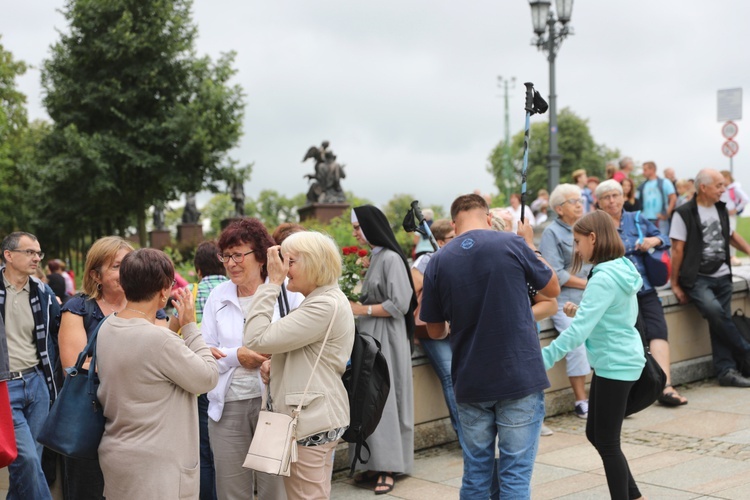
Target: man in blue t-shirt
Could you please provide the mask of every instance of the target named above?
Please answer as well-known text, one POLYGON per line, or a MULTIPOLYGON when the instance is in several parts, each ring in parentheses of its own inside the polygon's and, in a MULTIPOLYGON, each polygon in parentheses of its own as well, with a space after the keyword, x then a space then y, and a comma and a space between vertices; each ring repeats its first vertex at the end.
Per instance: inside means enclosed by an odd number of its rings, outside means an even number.
POLYGON ((669 234, 670 219, 675 207, 677 198, 674 186, 671 182, 662 178, 658 177, 656 163, 648 161, 643 164, 643 173, 646 179, 637 190, 637 198, 642 202, 642 215, 656 225, 660 232, 665 235, 669 234))
POLYGON ((491 217, 486 201, 480 196, 471 194, 458 197, 451 206, 451 215, 457 236, 432 257, 424 274, 424 285, 420 318, 425 321, 431 338, 444 338, 447 334, 444 321, 450 322, 450 341, 453 352, 452 376, 463 437, 464 472, 461 493, 461 499, 488 498, 493 471, 495 437, 498 436, 500 498, 530 498, 530 483, 544 412, 544 390, 550 385, 546 375, 528 293, 528 286, 549 297, 556 297, 560 290, 556 276, 533 247, 531 227, 519 223, 519 234, 526 234, 529 244, 516 234, 490 231, 491 217))

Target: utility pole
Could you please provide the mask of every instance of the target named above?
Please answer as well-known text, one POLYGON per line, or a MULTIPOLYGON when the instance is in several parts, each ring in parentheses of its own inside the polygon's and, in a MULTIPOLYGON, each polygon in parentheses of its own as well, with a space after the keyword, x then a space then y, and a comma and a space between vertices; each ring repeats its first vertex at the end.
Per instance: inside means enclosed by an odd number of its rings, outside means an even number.
POLYGON ((516 78, 511 76, 510 80, 498 76, 498 86, 504 90, 504 121, 505 129, 502 171, 502 184, 504 188, 503 193, 505 197, 504 203, 509 204, 510 197, 512 193, 512 186, 511 179, 513 179, 514 171, 512 163, 510 143, 509 97, 509 82, 511 85, 510 89, 515 87, 516 78))

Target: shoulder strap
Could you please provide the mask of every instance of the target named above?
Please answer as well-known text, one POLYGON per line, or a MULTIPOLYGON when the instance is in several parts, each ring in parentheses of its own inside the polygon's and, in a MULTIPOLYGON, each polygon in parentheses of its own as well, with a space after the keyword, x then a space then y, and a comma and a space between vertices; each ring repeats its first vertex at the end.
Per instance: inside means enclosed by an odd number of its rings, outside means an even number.
POLYGON ((281 283, 281 291, 278 297, 278 301, 280 316, 283 317, 287 315, 290 311, 290 307, 289 305, 287 293, 284 283, 281 283))
POLYGON ((334 303, 334 308, 331 320, 329 324, 321 347, 315 363, 312 369, 310 376, 303 392, 303 394, 299 404, 293 412, 298 415, 301 411, 303 404, 315 371, 317 367, 321 357, 331 331, 333 323, 336 317, 338 308, 338 303, 336 300, 334 303))
POLYGON ((638 234, 638 243, 641 244, 643 243, 644 239, 640 223, 640 216, 641 212, 640 210, 635 212, 635 224, 638 234))

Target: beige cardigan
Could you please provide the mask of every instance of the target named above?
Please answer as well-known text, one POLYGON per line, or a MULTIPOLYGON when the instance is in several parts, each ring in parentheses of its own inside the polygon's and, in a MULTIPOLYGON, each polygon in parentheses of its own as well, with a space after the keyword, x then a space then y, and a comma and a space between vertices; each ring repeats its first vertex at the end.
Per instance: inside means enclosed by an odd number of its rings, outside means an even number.
POLYGON ((278 285, 266 284, 258 287, 246 322, 244 339, 246 347, 258 352, 272 354, 271 363, 270 388, 275 411, 290 414, 300 402, 333 314, 334 302, 338 302, 338 310, 326 345, 308 390, 298 422, 297 438, 301 439, 317 433, 350 425, 348 397, 341 379, 353 347, 355 326, 352 312, 348 301, 337 285, 318 287, 305 298, 298 308, 276 322, 271 323, 274 305, 281 290, 278 285))
POLYGON ((101 327, 97 340, 97 368, 101 382, 97 393, 106 417, 105 431, 99 447, 99 458, 105 481, 104 494, 108 500, 147 498, 175 499, 189 498, 198 499, 200 480, 198 418, 196 396, 211 390, 218 380, 218 367, 196 324, 192 323, 182 328, 184 340, 166 328, 156 326, 144 319, 122 319, 111 315, 101 327))

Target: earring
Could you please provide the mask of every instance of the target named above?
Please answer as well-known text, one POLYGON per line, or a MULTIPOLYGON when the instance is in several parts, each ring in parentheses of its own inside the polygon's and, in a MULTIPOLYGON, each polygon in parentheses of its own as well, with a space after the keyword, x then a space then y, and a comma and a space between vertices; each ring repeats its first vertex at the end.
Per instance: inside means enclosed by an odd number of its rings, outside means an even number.
POLYGON ((168 299, 167 297, 163 296, 162 298, 162 302, 166 303, 168 299))
POLYGON ((102 289, 102 285, 103 284, 99 283, 98 282, 96 287, 98 291, 101 291, 102 289))

